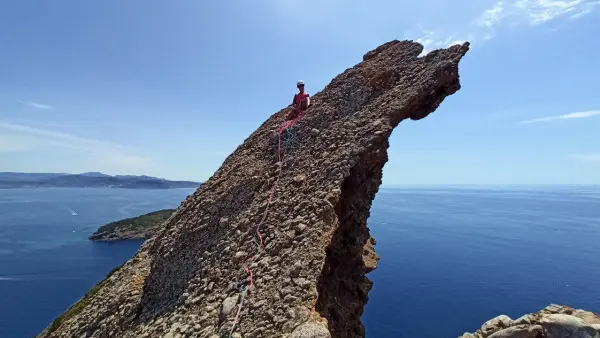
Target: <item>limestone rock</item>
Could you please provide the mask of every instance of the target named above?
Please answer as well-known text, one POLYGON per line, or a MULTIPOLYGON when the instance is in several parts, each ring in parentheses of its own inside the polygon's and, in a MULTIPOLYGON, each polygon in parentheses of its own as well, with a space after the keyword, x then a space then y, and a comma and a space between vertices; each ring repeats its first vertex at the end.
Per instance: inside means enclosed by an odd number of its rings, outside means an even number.
POLYGON ((239 298, 239 295, 235 295, 227 298, 223 301, 220 314, 221 319, 224 319, 232 313, 236 306, 239 298))
POLYGON ((233 329, 245 338, 282 337, 288 334, 292 337, 356 337, 366 335, 360 318, 373 283, 365 276, 377 263, 367 223, 372 202, 381 184, 383 168, 388 159, 389 136, 403 119, 420 120, 436 110, 446 97, 460 90, 458 64, 469 48, 468 43, 430 52, 424 57, 419 57, 424 46, 412 41, 390 41, 365 54, 361 63, 340 73, 320 92, 314 94, 305 115, 285 132, 277 133, 290 113, 289 107, 273 114, 236 149, 202 187, 186 198, 169 218, 142 246, 133 258, 117 269, 38 336, 43 338, 88 336, 129 338, 138 337, 143 329, 153 338, 166 335, 209 337, 233 329), (237 323, 234 318, 234 293, 239 295, 242 306, 237 323), (171 332, 174 323, 180 324, 171 332))
POLYGON ((464 333, 463 335, 458 338, 478 338, 477 336, 470 333, 464 333))
POLYGON ((495 332, 499 330, 500 329, 509 327, 512 322, 512 321, 508 316, 504 315, 500 315, 500 316, 494 318, 490 320, 483 324, 481 331, 485 333, 495 332))
POLYGON ((331 335, 329 331, 326 327, 320 324, 314 323, 306 323, 297 327, 292 333, 290 338, 331 338, 331 335))
POLYGON ((543 337, 543 327, 539 325, 533 325, 529 326, 524 325, 518 326, 510 327, 506 329, 503 329, 492 334, 487 338, 537 338, 541 336, 543 337))
POLYGON ((580 310, 576 310, 567 306, 551 305, 536 313, 526 315, 514 321, 505 316, 499 316, 485 323, 482 328, 474 333, 465 333, 461 338, 537 338, 541 337, 548 338, 600 338, 600 316, 588 311, 580 310))

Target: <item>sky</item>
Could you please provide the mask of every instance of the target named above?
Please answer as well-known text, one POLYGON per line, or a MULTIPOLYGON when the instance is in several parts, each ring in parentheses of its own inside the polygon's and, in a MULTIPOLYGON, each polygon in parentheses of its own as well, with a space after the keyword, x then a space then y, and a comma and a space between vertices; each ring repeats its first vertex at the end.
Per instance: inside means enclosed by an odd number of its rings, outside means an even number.
POLYGON ((23 0, 0 3, 0 133, 0 171, 73 173, 97 171, 113 174, 144 174, 172 179, 207 180, 226 157, 269 116, 290 103, 297 79, 305 80, 308 93, 317 94, 332 78, 359 62, 365 53, 394 38, 420 41, 428 51, 464 41, 471 42, 471 49, 460 63, 461 90, 446 99, 436 111, 424 120, 401 122, 390 139, 389 161, 384 168, 384 185, 409 184, 600 184, 600 57, 600 0, 482 0, 360 1, 356 0, 172 1, 145 0, 63 1, 23 0))

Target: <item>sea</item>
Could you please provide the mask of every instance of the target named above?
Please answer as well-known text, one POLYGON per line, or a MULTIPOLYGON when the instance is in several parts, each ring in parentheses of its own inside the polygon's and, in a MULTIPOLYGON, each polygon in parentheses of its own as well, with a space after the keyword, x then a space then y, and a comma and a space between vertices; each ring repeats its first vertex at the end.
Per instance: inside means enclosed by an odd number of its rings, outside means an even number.
MULTIPOLYGON (((377 243, 375 247, 380 257, 379 267, 368 275, 374 284, 362 317, 368 338, 453 338, 476 330, 486 321, 502 313, 515 318, 554 303, 600 312, 600 186, 426 186, 415 187, 381 188, 374 200, 368 225, 377 243)), ((0 190, 0 338, 33 337, 81 297, 111 270, 131 257, 141 245, 141 241, 101 243, 89 241, 88 236, 105 223, 165 208, 176 208, 194 189, 153 190, 49 188, 0 190)))

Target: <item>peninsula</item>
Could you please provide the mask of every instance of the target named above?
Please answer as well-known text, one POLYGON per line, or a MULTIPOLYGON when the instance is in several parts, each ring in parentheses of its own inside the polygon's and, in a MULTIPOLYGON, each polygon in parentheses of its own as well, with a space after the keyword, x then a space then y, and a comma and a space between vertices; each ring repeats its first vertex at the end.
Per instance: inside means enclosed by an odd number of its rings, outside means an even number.
POLYGON ((168 219, 175 210, 176 209, 163 209, 135 217, 123 219, 118 221, 112 222, 102 226, 93 234, 89 238, 90 240, 97 241, 132 240, 133 239, 148 239, 153 235, 157 227, 161 225, 168 219))

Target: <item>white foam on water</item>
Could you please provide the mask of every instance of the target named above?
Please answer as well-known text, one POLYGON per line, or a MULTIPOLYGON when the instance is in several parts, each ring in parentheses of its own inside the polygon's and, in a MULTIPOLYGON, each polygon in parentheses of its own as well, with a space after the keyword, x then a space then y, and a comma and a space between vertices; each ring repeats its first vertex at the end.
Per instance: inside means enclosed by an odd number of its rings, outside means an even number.
POLYGON ((7 277, 0 276, 0 281, 15 281, 20 280, 19 278, 7 277))

